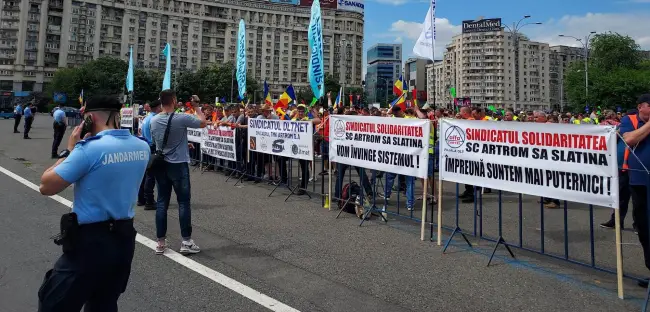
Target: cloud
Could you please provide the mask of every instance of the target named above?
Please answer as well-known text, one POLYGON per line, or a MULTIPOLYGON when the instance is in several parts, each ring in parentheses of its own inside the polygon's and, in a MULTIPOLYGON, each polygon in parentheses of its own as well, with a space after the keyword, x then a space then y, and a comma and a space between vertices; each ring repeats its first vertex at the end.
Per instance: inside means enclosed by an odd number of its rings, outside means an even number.
POLYGON ((646 24, 650 17, 650 12, 637 12, 633 13, 588 13, 582 16, 566 15, 558 19, 552 19, 547 21, 542 25, 532 25, 523 32, 535 41, 547 42, 552 45, 556 45, 560 44, 565 45, 579 46, 581 44, 570 38, 564 38, 557 36, 561 34, 583 38, 592 31, 599 33, 613 32, 618 33, 632 37, 643 49, 650 49, 650 35, 644 27, 637 26, 646 24))
MULTIPOLYGON (((412 22, 401 20, 395 21, 397 22, 392 23, 388 33, 382 36, 399 38, 403 41, 404 61, 412 54, 412 47, 419 37, 425 24, 416 22, 412 22)), ((460 25, 453 25, 447 18, 436 18, 436 48, 435 50, 436 58, 442 58, 442 53, 445 49, 445 45, 449 43, 454 35, 460 33, 461 29, 460 25)))
MULTIPOLYGON (((650 12, 632 12, 628 13, 588 13, 584 15, 567 15, 545 21, 542 25, 529 25, 520 30, 532 40, 549 43, 551 45, 561 45, 580 46, 580 43, 570 38, 564 38, 557 36, 560 34, 569 35, 581 38, 593 31, 600 32, 615 32, 632 37, 644 50, 650 50, 650 34, 646 28, 637 26, 646 24, 650 17, 650 12)), ((403 41, 404 60, 413 55, 411 51, 423 28, 423 22, 399 20, 392 23, 388 32, 376 35, 376 37, 403 41)), ((452 37, 461 33, 461 25, 455 25, 445 18, 436 18, 436 58, 441 59, 446 45, 451 42, 452 37)), ((650 1, 650 0, 633 0, 637 1, 650 1)))

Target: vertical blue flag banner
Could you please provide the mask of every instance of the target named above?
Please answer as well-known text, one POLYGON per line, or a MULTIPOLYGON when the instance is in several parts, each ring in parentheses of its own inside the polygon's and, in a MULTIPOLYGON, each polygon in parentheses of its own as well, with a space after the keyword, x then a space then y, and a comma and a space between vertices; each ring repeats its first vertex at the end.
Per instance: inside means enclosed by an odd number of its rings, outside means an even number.
POLYGON ((324 84, 325 77, 323 65, 323 47, 321 14, 320 1, 318 0, 314 0, 311 9, 311 16, 308 33, 309 44, 311 48, 311 53, 309 63, 309 72, 308 70, 310 85, 315 98, 322 98, 325 89, 324 84))
POLYGON ((129 60, 128 71, 126 79, 126 84, 127 92, 133 92, 134 86, 134 78, 133 57, 133 49, 131 45, 130 50, 130 56, 129 60))
POLYGON ((236 74, 240 99, 244 99, 246 91, 246 76, 247 72, 246 51, 246 34, 245 23, 242 18, 239 23, 238 37, 237 56, 237 69, 236 74))
POLYGON ((166 65, 163 83, 162 88, 162 90, 171 89, 171 48, 169 43, 168 42, 165 46, 164 50, 161 52, 164 54, 166 61, 166 65))

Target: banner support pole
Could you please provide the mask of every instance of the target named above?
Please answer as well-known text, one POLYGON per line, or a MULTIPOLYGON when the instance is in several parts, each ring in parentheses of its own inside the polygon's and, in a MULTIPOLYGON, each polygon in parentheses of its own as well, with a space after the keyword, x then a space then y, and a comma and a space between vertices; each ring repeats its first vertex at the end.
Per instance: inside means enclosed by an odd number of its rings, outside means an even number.
POLYGON ((437 221, 438 222, 437 229, 437 244, 439 247, 442 243, 442 194, 443 184, 441 179, 439 179, 438 188, 438 203, 437 207, 438 209, 437 216, 438 214, 437 221))
MULTIPOLYGON (((421 238, 420 236, 421 242, 425 240, 426 217, 427 213, 427 195, 429 179, 428 180, 428 176, 424 181, 425 186, 423 190, 423 196, 421 224, 421 238)), ((440 215, 437 217, 440 218, 440 215)))
MULTIPOLYGON (((329 156, 330 155, 330 151, 328 149, 328 195, 326 198, 327 201, 329 201, 328 205, 330 212, 332 209, 332 164, 331 160, 329 156)), ((331 146, 329 144, 328 148, 331 146)))
POLYGON ((620 210, 616 208, 614 212, 615 214, 615 226, 616 238, 615 236, 616 244, 616 251, 617 273, 617 283, 618 295, 619 299, 624 299, 623 271, 622 247, 621 240, 621 233, 620 210))

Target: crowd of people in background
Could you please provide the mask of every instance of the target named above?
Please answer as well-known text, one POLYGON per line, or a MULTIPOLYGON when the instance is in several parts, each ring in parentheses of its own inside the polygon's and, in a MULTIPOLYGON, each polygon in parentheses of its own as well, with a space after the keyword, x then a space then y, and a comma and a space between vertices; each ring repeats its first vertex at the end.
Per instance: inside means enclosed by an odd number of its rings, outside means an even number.
MULTIPOLYGON (((432 123, 430 138, 430 179, 437 169, 437 132, 438 120, 442 118, 452 118, 472 120, 548 123, 618 125, 626 113, 605 110, 601 112, 581 113, 568 113, 537 111, 524 111, 516 112, 511 109, 487 109, 480 107, 431 108, 427 105, 406 107, 396 105, 391 108, 348 106, 333 106, 331 96, 327 94, 327 107, 317 102, 312 106, 292 102, 286 109, 277 109, 268 104, 228 104, 222 103, 197 105, 192 103, 193 99, 187 102, 177 101, 175 112, 194 115, 200 107, 209 125, 230 127, 238 129, 236 141, 238 159, 247 161, 232 162, 203 155, 208 170, 222 171, 235 177, 256 183, 267 181, 273 184, 286 184, 288 177, 288 158, 253 152, 248 155, 247 126, 249 118, 294 120, 311 121, 314 126, 314 149, 316 158, 322 158, 324 163, 323 169, 312 168, 311 162, 300 160, 300 185, 294 194, 301 195, 306 193, 308 183, 328 174, 329 124, 328 115, 339 114, 384 117, 429 119, 432 123), (315 174, 314 170, 321 172, 315 174)), ((379 191, 376 195, 386 201, 390 199, 396 177, 399 186, 395 189, 406 194, 406 209, 413 211, 416 200, 422 200, 422 196, 415 198, 415 178, 386 174, 386 183, 383 191, 379 191)), ((371 197, 375 195, 372 187, 375 179, 383 177, 384 173, 371 171, 366 172, 361 168, 355 168, 361 178, 360 183, 366 196, 371 197)), ((332 164, 336 182, 334 198, 340 198, 347 165, 332 164)), ((484 195, 492 190, 466 185, 465 190, 459 197, 465 203, 473 203, 479 190, 484 195)), ((561 207, 558 199, 544 199, 544 207, 551 209, 561 207)), ((148 103, 142 106, 140 115, 144 115, 152 109, 148 103)), ((432 190, 427 200, 433 202, 437 201, 432 190)), ((198 143, 190 143, 190 149, 199 149, 198 143)), ((198 161, 194 160, 191 165, 198 165, 198 161)))

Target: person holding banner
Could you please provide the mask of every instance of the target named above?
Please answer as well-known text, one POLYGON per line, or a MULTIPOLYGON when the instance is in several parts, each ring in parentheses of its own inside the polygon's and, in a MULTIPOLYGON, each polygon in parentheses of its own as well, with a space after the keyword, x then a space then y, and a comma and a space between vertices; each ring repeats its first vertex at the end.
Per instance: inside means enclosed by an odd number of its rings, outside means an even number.
MULTIPOLYGON (((638 114, 624 117, 621 121, 620 132, 632 155, 629 156, 628 161, 629 171, 628 171, 633 207, 633 212, 638 232, 639 240, 643 248, 645 263, 646 267, 650 270, 650 239, 649 226, 647 217, 648 209, 647 197, 648 187, 650 187, 650 173, 648 169, 650 166, 650 138, 648 137, 650 130, 650 94, 643 94, 637 101, 638 114)), ((639 285, 647 287, 647 281, 639 285)))
MULTIPOLYGON (((260 183, 262 178, 267 179, 271 179, 272 169, 272 156, 268 154, 257 152, 256 155, 257 161, 257 165, 256 178, 255 183, 260 183)), ((267 104, 263 104, 260 109, 260 114, 255 118, 260 119, 273 119, 277 120, 280 118, 278 116, 272 113, 273 108, 267 104)), ((285 172, 283 177, 282 175, 281 178, 280 183, 287 183, 287 175, 285 172)))

